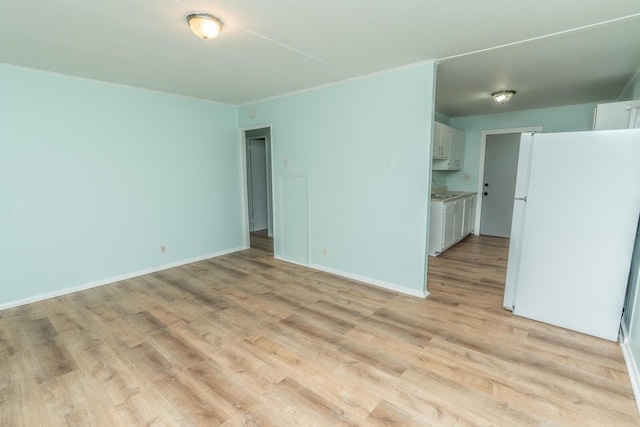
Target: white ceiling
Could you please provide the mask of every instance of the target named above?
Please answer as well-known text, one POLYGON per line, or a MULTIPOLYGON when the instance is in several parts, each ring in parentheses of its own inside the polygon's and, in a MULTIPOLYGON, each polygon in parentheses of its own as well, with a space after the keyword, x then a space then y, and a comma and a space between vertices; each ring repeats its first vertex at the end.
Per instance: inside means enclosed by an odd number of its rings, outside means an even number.
POLYGON ((640 67, 640 0, 539 0, 535 1, 491 0, 343 0, 304 1, 298 0, 97 0, 5 0, 0 3, 0 62, 238 105, 422 61, 460 56, 439 63, 436 110, 452 117, 587 102, 615 100, 640 67), (226 24, 219 39, 204 42, 191 34, 184 17, 192 11, 206 11, 222 18, 226 24), (515 89, 519 93, 505 106, 493 105, 488 94, 496 89, 515 89), (470 55, 464 54, 514 43, 518 45, 470 55), (561 32, 566 34, 546 37, 561 32))

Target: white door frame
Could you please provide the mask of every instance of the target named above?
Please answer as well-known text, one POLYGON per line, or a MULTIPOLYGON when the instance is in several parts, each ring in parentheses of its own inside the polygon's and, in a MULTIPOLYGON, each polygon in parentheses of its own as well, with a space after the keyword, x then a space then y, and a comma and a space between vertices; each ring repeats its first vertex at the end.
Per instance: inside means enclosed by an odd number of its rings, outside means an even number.
MULTIPOLYGON (((246 140, 246 133, 252 130, 265 128, 269 128, 269 140, 272 149, 267 150, 267 158, 271 175, 270 182, 273 183, 273 165, 272 154, 273 150, 272 127, 271 123, 264 124, 245 127, 239 129, 239 146, 241 194, 241 205, 243 217, 244 248, 250 248, 250 240, 249 211, 248 207, 249 201, 249 197, 247 183, 247 168, 248 168, 246 156, 247 149, 246 140)), ((275 212, 273 208, 273 191, 271 191, 271 198, 268 198, 268 206, 271 211, 271 215, 275 216, 275 212)), ((276 237, 271 228, 272 221, 268 221, 269 235, 273 234, 274 244, 276 237)))
MULTIPOLYGON (((246 137, 245 141, 248 141, 249 147, 246 153, 248 161, 248 176, 253 177, 255 165, 254 166, 251 154, 251 144, 257 141, 261 144, 265 154, 264 161, 265 174, 264 175, 266 191, 266 209, 265 207, 267 217, 266 221, 267 223, 268 235, 271 236, 272 232, 270 224, 271 214, 271 204, 269 198, 270 189, 268 188, 270 183, 268 176, 269 167, 267 165, 268 142, 266 136, 252 136, 246 137)), ((255 181, 252 179, 247 182, 247 186, 250 190, 248 196, 248 204, 250 216, 250 230, 253 228, 255 232, 255 204, 254 185, 255 181), (253 220, 253 224, 251 224, 251 218, 252 214, 254 215, 253 220)))
POLYGON ((480 235, 480 226, 482 207, 482 198, 484 178, 484 168, 486 152, 486 144, 487 136, 490 135, 514 133, 531 132, 542 133, 544 127, 540 126, 532 126, 530 127, 512 128, 504 129, 484 130, 481 134, 481 142, 478 175, 478 193, 476 209, 476 214, 474 232, 475 235, 480 235))

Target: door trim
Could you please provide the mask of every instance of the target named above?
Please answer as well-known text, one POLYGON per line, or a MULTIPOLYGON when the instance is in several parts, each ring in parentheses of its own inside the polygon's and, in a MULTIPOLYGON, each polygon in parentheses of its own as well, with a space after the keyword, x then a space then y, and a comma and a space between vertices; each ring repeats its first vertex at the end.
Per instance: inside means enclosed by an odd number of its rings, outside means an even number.
MULTIPOLYGON (((265 164, 265 173, 267 192, 267 204, 266 208, 267 212, 267 225, 268 235, 272 237, 272 229, 271 224, 272 210, 271 201, 269 197, 271 192, 270 185, 270 180, 268 176, 270 167, 265 164)), ((247 181, 247 187, 252 191, 248 191, 248 195, 247 199, 248 203, 248 211, 250 212, 249 219, 249 229, 255 231, 255 216, 253 219, 253 224, 251 224, 251 213, 254 212, 254 206, 253 182, 247 181)), ((258 136, 246 137, 246 141, 250 144, 255 141, 261 141, 265 151, 265 163, 267 162, 268 146, 267 135, 263 136, 258 136)), ((247 150, 246 154, 248 161, 247 174, 253 176, 254 167, 250 157, 250 150, 247 150)))
POLYGON ((476 208, 476 212, 474 232, 475 236, 480 234, 480 227, 482 207, 482 197, 484 178, 484 168, 486 152, 486 144, 487 136, 492 135, 514 133, 533 132, 542 133, 543 129, 543 126, 529 126, 531 127, 509 128, 504 129, 484 130, 481 133, 481 142, 478 175, 478 194, 476 208))
MULTIPOLYGON (((246 156, 247 151, 246 136, 247 131, 266 128, 269 132, 271 148, 267 153, 267 159, 270 166, 271 182, 273 184, 273 136, 271 123, 263 124, 244 127, 239 129, 239 158, 240 162, 241 206, 243 218, 243 224, 242 224, 244 239, 244 249, 250 248, 250 233, 248 203, 247 170, 248 166, 246 156)), ((268 205, 273 208, 273 200, 268 198, 268 205)), ((275 248, 276 235, 273 232, 274 248, 275 248)), ((272 209, 273 220, 275 221, 275 210, 272 209)))

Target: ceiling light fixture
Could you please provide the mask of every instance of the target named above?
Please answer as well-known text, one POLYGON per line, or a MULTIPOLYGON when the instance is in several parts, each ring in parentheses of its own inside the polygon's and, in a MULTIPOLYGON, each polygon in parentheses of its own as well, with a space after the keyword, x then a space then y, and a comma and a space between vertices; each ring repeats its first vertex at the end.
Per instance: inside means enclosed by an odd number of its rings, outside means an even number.
POLYGON ((512 98, 512 96, 516 94, 516 90, 500 90, 502 91, 497 91, 492 93, 491 95, 495 101, 503 104, 508 101, 512 98))
POLYGON ((217 38, 221 31, 223 26, 223 21, 219 18, 207 13, 199 12, 189 14, 186 18, 188 24, 192 32, 197 36, 205 40, 217 38))

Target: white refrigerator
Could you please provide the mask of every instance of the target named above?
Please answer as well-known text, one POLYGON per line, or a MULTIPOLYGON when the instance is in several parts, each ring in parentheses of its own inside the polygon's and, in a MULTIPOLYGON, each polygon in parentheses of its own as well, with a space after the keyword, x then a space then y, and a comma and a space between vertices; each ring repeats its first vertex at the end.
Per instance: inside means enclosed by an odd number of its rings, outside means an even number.
POLYGON ((504 301, 504 307, 521 316, 613 341, 617 340, 634 243, 635 232, 640 211, 640 129, 539 134, 523 133, 521 138, 504 301))

